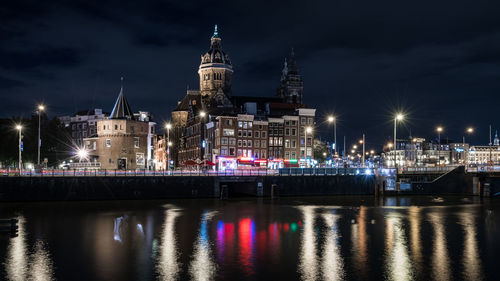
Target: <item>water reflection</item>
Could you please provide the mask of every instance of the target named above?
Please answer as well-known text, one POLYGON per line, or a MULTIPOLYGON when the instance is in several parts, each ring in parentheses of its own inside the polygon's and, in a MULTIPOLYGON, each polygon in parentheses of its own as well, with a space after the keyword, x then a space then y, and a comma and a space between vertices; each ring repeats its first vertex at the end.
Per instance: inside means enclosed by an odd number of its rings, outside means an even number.
POLYGON ((367 244, 366 221, 366 213, 367 209, 365 206, 361 206, 359 210, 359 214, 357 218, 356 223, 351 224, 351 234, 352 252, 354 255, 354 267, 364 280, 367 278, 368 257, 367 248, 367 244))
POLYGON ((421 223, 420 225, 421 215, 420 217, 421 208, 414 206, 409 208, 410 235, 411 243, 411 250, 415 272, 421 272, 422 258, 422 253, 420 237, 420 231, 421 223))
POLYGON ((255 231, 255 225, 253 221, 249 218, 244 218, 239 220, 238 225, 239 252, 239 261, 243 271, 248 275, 254 274, 253 263, 254 257, 255 231))
POLYGON ((47 281, 54 280, 53 264, 50 255, 46 249, 46 245, 40 240, 36 240, 32 251, 29 251, 26 241, 27 240, 25 228, 25 222, 24 217, 18 217, 18 235, 16 238, 12 238, 8 247, 8 258, 5 264, 7 276, 7 280, 16 281, 32 280, 47 281))
POLYGON ((315 207, 309 206, 303 206, 298 209, 302 212, 303 222, 303 226, 301 243, 300 262, 299 266, 299 270, 302 276, 302 280, 317 280, 318 268, 316 250, 316 238, 314 229, 315 213, 315 207))
POLYGON ((386 227, 387 263, 387 274, 389 280, 413 280, 413 272, 408 253, 407 240, 402 223, 401 217, 396 217, 398 214, 390 214, 386 222, 386 227))
POLYGON ((203 212, 201 219, 200 228, 197 240, 194 246, 193 261, 191 262, 189 271, 191 276, 193 280, 213 280, 216 272, 216 265, 212 259, 212 256, 210 246, 210 239, 208 233, 208 224, 216 212, 203 212))
POLYGON ((449 258, 448 251, 446 244, 446 239, 444 225, 445 224, 443 214, 440 212, 429 213, 429 219, 434 230, 433 248, 433 252, 431 260, 432 270, 432 275, 433 279, 441 281, 446 280, 450 280, 451 274, 449 262, 449 258))
POLYGON ((337 226, 338 215, 330 213, 324 213, 322 216, 326 226, 327 226, 327 230, 325 233, 325 238, 323 248, 322 267, 323 279, 331 281, 338 280, 342 280, 344 275, 343 265, 343 261, 341 257, 340 252, 339 238, 337 226))
POLYGON ((462 261, 464 269, 463 275, 465 280, 481 280, 482 278, 481 260, 479 256, 478 249, 478 244, 476 238, 477 234, 474 219, 474 215, 468 212, 467 212, 462 216, 460 217, 460 221, 463 227, 465 235, 464 244, 463 261, 462 261))
POLYGON ((165 219, 159 252, 159 256, 158 261, 156 266, 159 277, 160 280, 169 281, 176 280, 180 269, 180 265, 178 261, 177 244, 175 232, 175 223, 180 214, 178 209, 170 209, 165 211, 165 219))
POLYGON ((8 280, 17 281, 22 281, 26 280, 27 276, 28 268, 28 261, 26 240, 24 226, 25 222, 23 217, 18 217, 18 236, 10 240, 11 242, 8 247, 8 257, 7 261, 5 265, 6 266, 7 276, 8 280))

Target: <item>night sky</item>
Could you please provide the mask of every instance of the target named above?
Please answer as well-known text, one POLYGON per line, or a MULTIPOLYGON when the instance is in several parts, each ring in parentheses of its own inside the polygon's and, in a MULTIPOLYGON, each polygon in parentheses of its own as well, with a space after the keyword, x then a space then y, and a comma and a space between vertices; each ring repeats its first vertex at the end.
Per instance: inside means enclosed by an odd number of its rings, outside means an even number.
MULTIPOLYGON (((317 120, 320 125, 328 113, 335 112, 338 117, 338 139, 346 135, 349 143, 366 134, 368 146, 380 149, 382 144, 391 139, 393 113, 399 109, 404 110, 409 118, 398 129, 398 136, 412 136, 435 137, 434 129, 438 124, 446 128, 442 137, 461 141, 466 126, 474 126, 476 131, 473 141, 484 144, 488 142, 488 125, 500 129, 500 1, 400 1, 199 1, 2 1, 0 8, 0 77, 1 117, 29 116, 38 102, 47 103, 49 116, 68 115, 85 108, 102 108, 109 113, 120 89, 120 77, 124 76, 125 93, 134 111, 144 110, 153 112, 158 123, 164 123, 188 86, 197 90, 199 86, 197 71, 201 55, 207 52, 214 25, 218 24, 224 50, 230 55, 234 66, 233 95, 275 96, 285 55, 294 47, 300 74, 304 80, 304 100, 309 107, 317 108, 317 120)), ((321 136, 331 138, 330 127, 320 126, 321 136)))

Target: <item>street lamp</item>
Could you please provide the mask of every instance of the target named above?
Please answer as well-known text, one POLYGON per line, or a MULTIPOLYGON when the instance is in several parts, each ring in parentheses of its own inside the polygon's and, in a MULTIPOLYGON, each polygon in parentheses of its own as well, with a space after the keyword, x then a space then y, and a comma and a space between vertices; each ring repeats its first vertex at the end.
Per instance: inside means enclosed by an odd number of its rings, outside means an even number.
POLYGON ((87 150, 83 147, 78 149, 76 154, 79 159, 80 164, 81 163, 83 159, 87 159, 89 154, 87 150))
POLYGON ((172 127, 170 123, 166 123, 165 126, 165 128, 167 132, 167 138, 165 143, 167 144, 166 146, 167 162, 166 167, 168 171, 170 171, 169 166, 170 162, 169 161, 169 157, 170 143, 169 132, 171 128, 172 127))
POLYGON ((39 104, 37 108, 38 118, 38 143, 37 148, 38 146, 38 153, 37 162, 39 168, 40 166, 40 157, 41 139, 40 135, 41 127, 41 112, 45 110, 45 106, 43 104, 39 104))
POLYGON ((19 174, 21 177, 22 173, 22 127, 23 129, 22 125, 18 124, 15 128, 19 131, 19 135, 18 150, 18 156, 19 174))
POLYGON ((305 150, 305 156, 307 162, 308 153, 307 142, 307 135, 308 133, 312 133, 312 127, 309 126, 305 128, 305 138, 304 142, 305 150))
POLYGON ((204 111, 200 111, 199 115, 201 119, 200 121, 201 125, 200 132, 200 139, 201 141, 200 146, 200 150, 201 156, 200 154, 200 159, 205 159, 205 140, 204 136, 205 132, 204 127, 204 119, 206 115, 206 112, 204 111))
POLYGON ((337 153, 337 149, 336 134, 336 120, 335 116, 329 116, 328 118, 328 122, 331 123, 333 123, 334 129, 334 155, 338 154, 337 153))
POLYGON ((394 119, 394 140, 393 144, 394 152, 394 160, 395 168, 397 168, 396 154, 396 150, 397 130, 397 121, 401 121, 404 119, 404 115, 401 113, 397 113, 394 119))
POLYGON ((440 159, 440 152, 441 148, 440 141, 440 135, 442 131, 443 133, 443 127, 439 126, 436 129, 436 130, 438 134, 438 165, 439 167, 441 162, 440 159))
MULTIPOLYGON (((468 148, 466 153, 465 148, 465 136, 463 136, 463 143, 464 155, 464 159, 465 169, 467 169, 469 153, 468 154, 469 149, 468 148)), ((466 133, 470 135, 474 133, 474 129, 473 127, 469 127, 466 129, 466 133)), ((469 147, 470 149, 470 144, 469 147)))

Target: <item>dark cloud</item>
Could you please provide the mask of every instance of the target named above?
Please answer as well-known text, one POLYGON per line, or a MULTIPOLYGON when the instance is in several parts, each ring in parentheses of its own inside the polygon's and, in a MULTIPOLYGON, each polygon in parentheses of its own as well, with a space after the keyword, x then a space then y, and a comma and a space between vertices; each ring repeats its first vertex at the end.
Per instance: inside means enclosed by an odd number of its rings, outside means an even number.
MULTIPOLYGON (((381 144, 392 135, 391 113, 403 107, 409 114, 409 120, 400 130, 401 135, 411 134, 433 137, 433 128, 438 123, 446 127, 450 138, 460 138, 464 127, 471 125, 478 127, 476 140, 485 143, 485 127, 500 122, 495 113, 500 100, 500 20, 498 16, 500 2, 482 0, 476 1, 325 1, 231 1, 129 1, 107 0, 96 2, 80 0, 43 2, 22 0, 3 3, 0 7, 0 90, 11 98, 4 100, 2 111, 4 116, 29 114, 32 105, 41 100, 50 105, 51 114, 68 114, 85 107, 95 107, 110 111, 119 89, 120 77, 124 75, 127 94, 133 108, 153 111, 157 120, 167 120, 170 111, 188 87, 198 88, 197 70, 201 55, 207 50, 214 23, 218 24, 224 47, 234 65, 233 93, 237 95, 275 95, 284 59, 294 46, 300 73, 304 79, 304 99, 309 106, 318 108, 319 120, 333 111, 340 115, 339 135, 346 135, 349 142, 365 132, 373 144, 381 144)), ((323 136, 328 136, 328 127, 320 127, 323 136)))

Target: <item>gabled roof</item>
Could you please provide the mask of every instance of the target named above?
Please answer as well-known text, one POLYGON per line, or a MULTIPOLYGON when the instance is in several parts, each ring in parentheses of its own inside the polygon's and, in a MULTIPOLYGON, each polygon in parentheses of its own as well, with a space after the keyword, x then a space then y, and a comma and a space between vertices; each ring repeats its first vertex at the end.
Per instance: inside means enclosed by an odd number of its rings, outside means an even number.
POLYGON ((126 98, 125 97, 123 90, 123 86, 122 85, 120 92, 110 116, 110 119, 134 119, 134 116, 130 106, 126 98))

